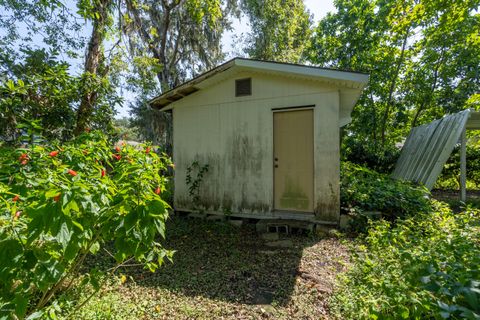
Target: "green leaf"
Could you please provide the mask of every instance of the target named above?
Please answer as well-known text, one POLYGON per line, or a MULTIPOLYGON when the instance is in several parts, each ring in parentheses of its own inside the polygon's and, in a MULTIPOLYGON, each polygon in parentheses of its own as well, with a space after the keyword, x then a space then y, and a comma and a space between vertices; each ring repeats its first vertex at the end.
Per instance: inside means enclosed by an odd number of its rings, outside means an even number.
POLYGON ((57 235, 56 236, 57 241, 62 245, 64 249, 66 248, 72 236, 72 230, 70 230, 66 222, 63 222, 60 227, 60 229, 57 235))
POLYGON ((99 251, 100 247, 100 244, 98 242, 94 242, 91 246, 89 251, 93 254, 95 254, 99 251))
POLYGON ((22 292, 21 294, 16 294, 14 300, 13 300, 15 307, 15 314, 21 317, 22 317, 26 314, 29 300, 28 299, 26 295, 22 292))

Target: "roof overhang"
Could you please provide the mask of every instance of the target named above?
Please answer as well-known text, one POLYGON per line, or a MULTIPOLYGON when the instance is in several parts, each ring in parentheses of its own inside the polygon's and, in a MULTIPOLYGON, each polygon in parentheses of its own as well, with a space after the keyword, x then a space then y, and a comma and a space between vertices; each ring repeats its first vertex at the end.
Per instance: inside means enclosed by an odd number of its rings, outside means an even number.
POLYGON ((466 125, 466 130, 480 130, 480 112, 478 111, 471 111, 468 119, 466 125))
MULTIPOLYGON (((245 71, 263 72, 285 76, 290 76, 319 81, 334 85, 347 90, 344 93, 345 103, 350 112, 364 88, 367 84, 369 79, 369 74, 303 65, 239 58, 235 58, 195 78, 176 87, 149 101, 151 106, 162 111, 166 111, 173 108, 173 103, 197 91, 207 87, 211 83, 218 78, 225 78, 236 72, 245 71)), ((342 92, 340 92, 342 98, 342 92)))

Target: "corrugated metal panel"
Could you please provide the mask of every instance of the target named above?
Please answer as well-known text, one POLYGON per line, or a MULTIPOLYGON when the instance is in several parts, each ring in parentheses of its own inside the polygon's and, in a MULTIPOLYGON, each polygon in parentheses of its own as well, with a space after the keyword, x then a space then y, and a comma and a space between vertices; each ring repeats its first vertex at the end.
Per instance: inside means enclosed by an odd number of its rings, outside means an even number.
POLYGON ((392 177, 398 179, 411 181, 423 184, 431 191, 445 164, 453 150, 468 122, 471 113, 470 109, 460 112, 412 129, 406 141, 394 171, 392 177))

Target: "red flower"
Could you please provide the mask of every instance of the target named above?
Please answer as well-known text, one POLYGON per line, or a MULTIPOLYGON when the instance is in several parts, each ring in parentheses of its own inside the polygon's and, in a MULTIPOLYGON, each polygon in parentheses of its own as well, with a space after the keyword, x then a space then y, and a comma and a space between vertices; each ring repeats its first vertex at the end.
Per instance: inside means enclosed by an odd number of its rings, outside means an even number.
POLYGON ((155 190, 155 194, 159 195, 161 192, 160 186, 159 188, 158 186, 155 190))
POLYGON ((85 127, 85 132, 89 133, 91 130, 91 128, 87 127, 86 129, 85 127))
POLYGON ((57 156, 59 152, 60 151, 53 151, 48 154, 52 157, 53 157, 57 156))
POLYGON ((14 202, 18 201, 20 199, 19 195, 15 195, 15 197, 13 197, 12 201, 13 199, 13 203, 14 202))
POLYGON ((145 151, 147 154, 150 153, 151 148, 149 147, 147 147, 145 151))
POLYGON ((71 169, 69 169, 68 172, 68 174, 73 175, 71 176, 76 176, 77 174, 77 172, 71 169))
POLYGON ((15 214, 15 219, 18 219, 21 215, 22 211, 17 211, 15 214))
POLYGON ((54 195, 53 199, 56 203, 57 202, 59 201, 61 194, 60 192, 59 195, 58 193, 55 197, 54 195))
POLYGON ((121 155, 115 154, 113 156, 116 160, 120 160, 121 159, 121 155))
POLYGON ((116 146, 115 149, 118 154, 121 150, 119 146, 116 146))
POLYGON ((22 153, 20 157, 19 158, 20 163, 23 165, 27 164, 29 159, 28 155, 26 153, 22 153))
POLYGON ((103 178, 104 177, 106 173, 105 169, 102 169, 101 172, 101 177, 103 178))

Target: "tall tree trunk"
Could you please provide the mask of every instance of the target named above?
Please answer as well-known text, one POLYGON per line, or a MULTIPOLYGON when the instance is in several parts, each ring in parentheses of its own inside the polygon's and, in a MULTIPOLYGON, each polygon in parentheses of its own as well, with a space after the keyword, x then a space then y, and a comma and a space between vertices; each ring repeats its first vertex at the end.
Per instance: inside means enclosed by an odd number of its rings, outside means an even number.
POLYGON ((93 20, 92 33, 88 45, 85 60, 83 83, 83 94, 77 114, 77 120, 76 127, 74 131, 75 135, 80 134, 86 130, 92 116, 97 98, 97 94, 96 90, 91 90, 88 86, 89 78, 94 77, 99 77, 99 68, 102 58, 103 58, 102 45, 105 38, 108 15, 108 8, 112 0, 99 0, 94 2, 96 5, 94 11, 98 16, 93 20))
POLYGON ((388 98, 386 104, 386 108, 383 116, 381 128, 381 137, 382 147, 385 143, 386 129, 389 116, 390 112, 391 105, 393 100, 393 94, 395 90, 396 86, 396 82, 397 82, 404 59, 407 42, 409 34, 409 28, 406 29, 403 41, 400 56, 397 63, 389 89, 389 93, 388 98))
POLYGON ((438 77, 438 72, 441 65, 443 61, 443 52, 440 60, 436 63, 434 71, 434 77, 430 90, 425 98, 422 102, 415 115, 410 128, 414 128, 417 124, 418 119, 420 115, 420 114, 428 104, 429 104, 434 93, 437 85, 438 77))

